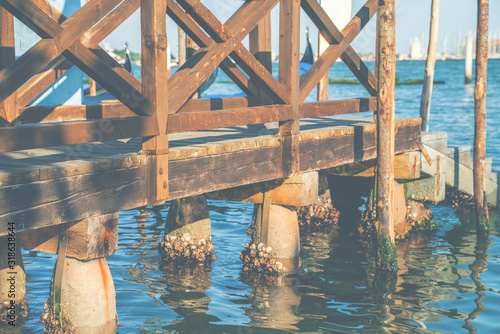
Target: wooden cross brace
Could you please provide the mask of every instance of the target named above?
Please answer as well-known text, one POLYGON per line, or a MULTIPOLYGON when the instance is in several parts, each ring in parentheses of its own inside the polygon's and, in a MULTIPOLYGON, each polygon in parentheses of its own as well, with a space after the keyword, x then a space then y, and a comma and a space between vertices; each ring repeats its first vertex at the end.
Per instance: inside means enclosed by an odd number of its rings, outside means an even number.
MULTIPOLYGON (((123 0, 91 0, 68 19, 44 0, 0 0, 0 4, 15 16, 34 30, 43 39, 24 54, 13 64, 0 72, 0 102, 4 101, 32 77, 62 54, 99 83, 138 115, 153 115, 155 112, 153 104, 143 96, 138 88, 140 84, 131 74, 127 75, 125 71, 118 69, 120 66, 105 52, 96 46, 93 52, 80 40, 86 32, 113 10, 123 0)), ((86 36, 87 43, 91 36, 86 36)))

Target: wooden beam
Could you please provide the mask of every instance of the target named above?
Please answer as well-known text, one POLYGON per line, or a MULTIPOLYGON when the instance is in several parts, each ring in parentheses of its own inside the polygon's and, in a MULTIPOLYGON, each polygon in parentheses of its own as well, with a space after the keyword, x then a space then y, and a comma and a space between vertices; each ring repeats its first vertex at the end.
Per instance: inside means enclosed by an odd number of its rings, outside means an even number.
MULTIPOLYGON (((268 190, 272 199, 272 203, 276 205, 282 205, 300 207, 317 203, 318 195, 318 172, 311 172, 309 173, 301 173, 291 178, 283 180, 278 180, 267 182, 268 190)), ((231 201, 237 201, 249 203, 263 203, 266 190, 266 186, 262 183, 233 188, 206 194, 207 199, 231 201)))
POLYGON ((12 65, 0 71, 0 101, 3 101, 60 54, 74 43, 81 44, 78 40, 85 32, 97 23, 122 1, 120 0, 92 0, 85 5, 69 18, 60 25, 41 10, 39 6, 32 1, 16 0, 0 0, 0 4, 8 10, 19 19, 24 22, 30 22, 41 29, 40 31, 45 34, 55 38, 45 38, 40 41, 24 54, 12 65))
MULTIPOLYGON (((340 56, 348 49, 350 44, 369 21, 373 15, 377 12, 377 0, 368 0, 367 2, 350 22, 344 28, 341 33, 343 38, 338 37, 338 43, 329 46, 307 73, 302 76, 300 83, 300 101, 303 102, 312 90, 340 56)), ((332 33, 330 37, 334 38, 335 37, 332 33)), ((328 34, 324 35, 327 39, 328 34)), ((354 67, 350 70, 356 70, 354 67)), ((358 63, 357 60, 354 64, 358 63)), ((322 10, 319 5, 320 10, 322 10)))
MULTIPOLYGON (((226 42, 233 37, 232 31, 241 25, 241 20, 245 20, 247 16, 247 12, 252 12, 261 8, 254 2, 246 2, 227 22, 225 26, 204 6, 200 2, 189 0, 180 0, 179 3, 193 18, 193 19, 209 33, 215 41, 221 41, 226 42)), ((266 91, 270 97, 274 99, 277 103, 288 103, 289 100, 287 91, 283 89, 272 75, 249 51, 239 44, 230 55, 235 61, 250 77, 258 86, 266 91)))
POLYGON ((279 134, 283 144, 283 177, 287 178, 295 174, 300 170, 299 152, 300 117, 299 112, 300 57, 300 0, 282 0, 280 6, 280 46, 279 79, 280 83, 286 90, 290 92, 291 100, 291 121, 280 122, 279 129, 279 134))
MULTIPOLYGON (((189 14, 185 13, 181 7, 174 0, 169 0, 168 3, 167 14, 201 47, 209 47, 214 41, 204 33, 193 18, 189 14)), ((238 87, 245 93, 250 96, 258 95, 258 89, 254 83, 246 77, 240 69, 234 65, 230 59, 226 58, 219 66, 238 87)))
POLYGON ((244 126, 251 124, 261 124, 269 122, 274 122, 287 119, 290 114, 289 110, 291 106, 279 105, 261 106, 255 107, 224 110, 205 112, 192 112, 183 114, 177 113, 169 117, 169 124, 168 133, 185 132, 205 130, 226 127, 244 126))
MULTIPOLYGON (((169 80, 169 86, 173 88, 169 90, 169 113, 172 114, 177 112, 180 108, 198 88, 204 80, 206 80, 219 64, 240 44, 243 39, 257 24, 261 17, 269 13, 276 4, 278 0, 263 0, 259 2, 258 9, 250 6, 255 1, 245 2, 234 15, 238 17, 244 16, 239 21, 229 20, 226 24, 226 29, 232 30, 232 37, 225 41, 220 43, 214 44, 206 48, 202 48, 191 57, 182 68, 179 69, 169 80)), ((180 1, 182 6, 185 1, 180 1)))
POLYGON ((300 118, 322 117, 346 114, 356 113, 370 111, 377 111, 377 97, 371 97, 369 98, 350 99, 340 100, 336 100, 321 102, 304 103, 300 105, 300 118))
MULTIPOLYGON (((118 243, 118 213, 92 217, 79 221, 68 223, 67 236, 68 240, 67 247, 66 256, 83 261, 87 261, 105 257, 111 255, 116 251, 118 243)), ((51 254, 57 254, 59 241, 59 226, 50 226, 44 228, 23 232, 19 234, 19 241, 23 248, 51 254)))
MULTIPOLYGON (((420 178, 420 159, 421 155, 419 151, 414 151, 397 155, 396 154, 394 164, 394 178, 402 180, 414 180, 420 178)), ((371 177, 376 176, 375 168, 376 164, 376 160, 371 160, 332 168, 327 170, 328 174, 339 176, 371 177)))
MULTIPOLYGON (((14 28, 13 16, 4 8, 0 6, 0 71, 15 62, 15 51, 14 28)), ((4 118, 6 122, 10 123, 14 121, 18 114, 17 94, 13 94, 13 95, 0 104, 0 110, 4 111, 0 115, 0 117, 4 118)))
POLYGON ((167 3, 163 0, 141 0, 141 7, 142 54, 141 60, 142 64, 141 70, 142 92, 153 103, 160 133, 156 136, 143 138, 142 152, 150 156, 151 173, 150 175, 149 198, 148 204, 155 205, 163 203, 168 197, 169 192, 168 185, 168 158, 169 146, 167 133, 169 109, 167 63, 168 63, 166 21, 167 3))
POLYGON ((377 133, 377 186, 376 199, 378 249, 377 262, 379 269, 392 272, 397 270, 397 255, 395 243, 394 220, 394 164, 395 142, 395 76, 396 72, 395 25, 395 0, 388 0, 379 3, 378 33, 379 47, 377 51, 379 56, 378 71, 378 92, 377 133))
MULTIPOLYGON (((266 68, 268 72, 272 74, 272 57, 271 28, 271 15, 267 14, 259 23, 250 33, 249 38, 249 50, 258 61, 266 68)), ((259 89, 259 94, 261 101, 262 105, 272 104, 272 99, 269 98, 263 89, 259 89)))
MULTIPOLYGON (((18 102, 19 106, 23 107, 27 105, 38 96, 62 75, 65 71, 69 69, 73 64, 62 55, 60 55, 46 66, 21 87, 17 90, 18 98, 18 102)), ((108 15, 86 33, 83 38, 82 42, 86 47, 95 48, 106 37, 139 8, 140 4, 140 0, 131 0, 123 2, 108 15)))
POLYGON ((157 135, 159 133, 157 121, 154 117, 146 116, 148 117, 134 117, 114 119, 47 124, 16 127, 10 127, 2 128, 0 132, 0 152, 21 150, 35 148, 69 145, 126 138, 157 135))

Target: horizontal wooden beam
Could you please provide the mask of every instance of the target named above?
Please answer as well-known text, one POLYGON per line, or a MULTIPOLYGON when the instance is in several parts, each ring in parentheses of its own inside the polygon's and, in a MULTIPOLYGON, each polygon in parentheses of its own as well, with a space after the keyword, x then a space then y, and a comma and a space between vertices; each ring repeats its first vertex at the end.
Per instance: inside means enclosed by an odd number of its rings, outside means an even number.
POLYGON ((252 124, 261 124, 269 122, 273 122, 290 119, 289 106, 281 105, 275 105, 273 106, 262 106, 229 110, 224 110, 205 112, 194 112, 182 114, 174 114, 169 117, 168 129, 168 133, 186 132, 213 129, 225 127, 229 127, 242 126, 252 124))
POLYGON ((85 143, 137 137, 159 135, 158 125, 155 117, 149 116, 136 117, 87 121, 71 122, 48 124, 1 128, 0 131, 0 152, 21 150, 26 149, 78 144, 85 143))
POLYGON ((377 97, 370 97, 368 98, 335 100, 320 102, 305 103, 301 104, 299 113, 301 118, 321 117, 356 113, 370 111, 377 111, 377 97))
MULTIPOLYGON (((417 151, 412 151, 394 156, 394 178, 402 180, 414 180, 420 178, 420 161, 421 153, 417 151)), ((375 177, 375 170, 376 160, 370 160, 341 166, 332 168, 327 170, 327 173, 331 175, 342 176, 367 177, 375 177)))
MULTIPOLYGON (((66 256, 80 260, 85 261, 101 258, 111 255, 116 251, 118 242, 118 213, 111 214, 87 218, 81 221, 70 222, 67 232, 68 243, 67 245, 66 256)), ((59 226, 50 226, 44 228, 23 232, 19 234, 19 245, 25 249, 35 250, 51 254, 57 254, 59 242, 59 226)))
MULTIPOLYGON (((298 174, 288 179, 282 180, 276 180, 270 183, 269 187, 271 192, 272 204, 300 207, 317 203, 318 195, 318 173, 316 172, 298 174)), ((265 188, 263 183, 249 185, 233 188, 206 194, 207 199, 245 202, 263 204, 265 188)))

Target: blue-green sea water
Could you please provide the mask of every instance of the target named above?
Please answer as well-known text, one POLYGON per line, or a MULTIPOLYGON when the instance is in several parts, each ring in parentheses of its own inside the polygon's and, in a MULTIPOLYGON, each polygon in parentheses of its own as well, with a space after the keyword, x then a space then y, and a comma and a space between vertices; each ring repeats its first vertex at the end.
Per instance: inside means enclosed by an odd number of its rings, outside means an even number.
MULTIPOLYGON (((107 258, 116 288, 117 311, 120 323, 118 333, 410 333, 500 333, 500 219, 493 213, 490 237, 485 241, 477 242, 474 225, 467 217, 457 215, 450 206, 431 206, 439 226, 438 231, 412 235, 406 240, 398 243, 399 270, 395 277, 377 277, 365 248, 346 233, 314 233, 301 235, 301 257, 303 267, 307 274, 303 279, 291 279, 280 285, 255 284, 242 279, 239 252, 249 240, 247 230, 251 222, 253 209, 251 205, 232 202, 210 201, 213 240, 217 257, 210 268, 174 270, 164 267, 157 249, 168 210, 168 202, 157 215, 151 212, 144 223, 136 221, 137 210, 120 212, 119 244, 117 252, 107 258)), ((474 101, 473 86, 465 86, 463 76, 464 61, 437 62, 435 79, 447 82, 433 87, 431 131, 448 131, 449 144, 473 144, 474 101)), ((57 257, 34 251, 22 251, 28 279, 27 286, 29 317, 17 326, 13 333, 43 333, 43 326, 39 318, 48 295, 51 275, 57 257)), ((487 155, 493 158, 493 166, 500 166, 500 59, 489 62, 488 99, 488 134, 487 155)), ((397 117, 418 117, 422 85, 396 87, 397 117)), ((397 76, 402 80, 423 78, 425 62, 399 62, 397 76)), ((335 99, 368 96, 361 85, 330 85, 330 96, 335 99)), ((235 85, 216 83, 206 94, 237 93, 235 85)), ((336 64, 331 71, 331 78, 353 78, 343 64, 336 64)), ((222 73, 217 81, 229 81, 222 73)))

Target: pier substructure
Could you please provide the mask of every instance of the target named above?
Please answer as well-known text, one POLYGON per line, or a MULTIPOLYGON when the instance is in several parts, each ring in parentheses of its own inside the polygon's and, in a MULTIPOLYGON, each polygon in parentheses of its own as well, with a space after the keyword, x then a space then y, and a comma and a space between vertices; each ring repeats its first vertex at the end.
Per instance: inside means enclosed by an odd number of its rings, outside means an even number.
POLYGON ((176 200, 172 200, 165 226, 165 236, 160 246, 161 252, 167 259, 172 260, 203 262, 210 262, 215 259, 214 247, 211 238, 211 224, 206 196, 201 195, 176 200))
POLYGON ((24 247, 58 255, 57 261, 53 273, 49 298, 45 305, 41 319, 46 325, 46 330, 52 332, 60 330, 75 333, 115 333, 118 325, 118 318, 116 312, 116 298, 113 280, 105 258, 116 251, 118 240, 118 213, 114 213, 85 219, 80 221, 48 227, 22 233, 20 238, 24 247))

